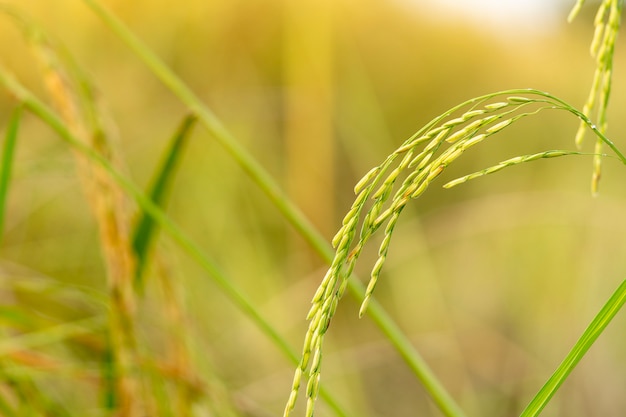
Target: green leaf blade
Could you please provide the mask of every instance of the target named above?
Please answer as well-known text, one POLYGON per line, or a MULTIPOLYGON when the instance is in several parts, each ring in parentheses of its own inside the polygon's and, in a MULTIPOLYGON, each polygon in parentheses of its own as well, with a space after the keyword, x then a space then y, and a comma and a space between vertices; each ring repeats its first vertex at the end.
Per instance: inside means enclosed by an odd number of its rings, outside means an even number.
POLYGON ((626 280, 624 280, 595 317, 563 361, 521 414, 520 417, 537 417, 589 349, 626 302, 626 280))
POLYGON ((15 150, 22 112, 22 107, 18 106, 13 112, 10 118, 4 143, 0 168, 0 240, 2 236, 4 228, 5 212, 8 193, 15 150))
MULTIPOLYGON (((165 154, 161 164, 156 172, 148 195, 155 205, 162 208, 166 197, 168 188, 173 178, 187 140, 197 119, 194 115, 188 115, 182 121, 171 140, 171 143, 165 154)), ((137 260, 135 279, 135 288, 141 290, 144 284, 143 279, 143 274, 147 261, 151 245, 155 238, 158 232, 159 225, 148 212, 142 211, 134 232, 132 244, 137 260)))

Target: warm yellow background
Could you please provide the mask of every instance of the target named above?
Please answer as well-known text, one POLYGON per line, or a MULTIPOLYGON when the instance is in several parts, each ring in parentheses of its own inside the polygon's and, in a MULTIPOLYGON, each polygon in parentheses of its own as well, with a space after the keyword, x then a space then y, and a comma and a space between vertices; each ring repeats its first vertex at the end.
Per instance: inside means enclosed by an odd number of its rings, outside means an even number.
MULTIPOLYGON (((493 28, 465 18, 395 1, 353 0, 235 0, 136 1, 102 1, 199 94, 237 138, 275 178, 329 240, 352 201, 352 187, 359 178, 429 120, 467 98, 502 89, 532 87, 550 92, 581 109, 590 86, 594 63, 587 50, 592 36, 593 5, 588 5, 573 24, 566 24, 567 4, 556 27, 517 32, 513 23, 493 28)), ((536 392, 619 282, 626 271, 624 166, 607 158, 599 197, 590 196, 591 156, 534 161, 447 191, 439 187, 446 181, 514 156, 550 149, 574 149, 573 139, 578 123, 569 115, 546 112, 526 119, 467 153, 406 210, 398 225, 375 297, 386 307, 470 416, 515 416, 536 392)), ((298 350, 301 344, 309 301, 326 268, 225 151, 199 126, 186 150, 168 205, 168 213, 196 240, 298 350)), ((6 268, 18 268, 105 291, 95 227, 79 187, 70 151, 47 128, 31 117, 26 119, 20 135, 0 260, 6 268)), ((61 43, 93 78, 110 117, 129 175, 142 187, 147 184, 168 140, 186 109, 79 0, 16 0, 7 2, 32 17, 61 43)), ((245 416, 278 416, 287 398, 293 366, 222 296, 216 286, 169 241, 163 238, 167 267, 184 283, 197 368, 204 374, 212 373, 245 416)), ((354 416, 439 416, 395 351, 368 319, 357 320, 358 304, 346 297, 328 333, 322 379, 354 416)), ((626 408, 625 320, 619 315, 545 412, 544 416, 621 416, 626 408)), ((30 51, 7 19, 0 21, 0 59, 22 82, 45 97, 30 51)), ((626 87, 624 53, 618 40, 608 136, 624 149, 626 87)), ((376 255, 374 242, 359 263, 359 273, 366 277, 376 255)), ((13 102, 4 92, 0 93, 0 122, 4 125, 13 102)), ((77 380, 59 376, 62 395, 82 388, 77 380)), ((85 397, 68 395, 69 407, 87 407, 85 397)), ((144 306, 146 340, 151 338, 150 308, 144 306)), ((46 301, 24 299, 25 305, 46 301)), ((321 404, 318 416, 329 415, 321 404)))

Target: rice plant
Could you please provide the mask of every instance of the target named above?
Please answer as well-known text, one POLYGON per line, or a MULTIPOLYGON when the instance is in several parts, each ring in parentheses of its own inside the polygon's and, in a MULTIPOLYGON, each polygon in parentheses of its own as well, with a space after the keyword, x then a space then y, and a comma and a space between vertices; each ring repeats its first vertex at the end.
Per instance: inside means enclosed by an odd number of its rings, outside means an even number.
MULTIPOLYGON (((606 111, 610 94, 611 76, 615 42, 621 15, 622 1, 602 1, 594 22, 596 29, 590 51, 598 63, 589 97, 582 111, 547 93, 535 90, 509 90, 474 98, 453 108, 434 119, 406 141, 380 164, 369 171, 355 186, 356 199, 331 243, 336 251, 332 263, 311 301, 312 305, 307 316, 310 323, 305 337, 301 361, 296 371, 284 415, 289 416, 294 407, 303 378, 308 381, 305 389, 307 400, 305 416, 312 417, 320 383, 323 340, 364 245, 378 229, 384 226, 384 234, 359 313, 364 314, 372 296, 388 253, 393 232, 401 212, 410 200, 420 197, 440 174, 469 148, 504 130, 519 120, 546 110, 565 110, 580 120, 580 126, 574 142, 580 147, 586 129, 592 130, 597 136, 594 158, 594 171, 592 179, 592 192, 597 193, 603 144, 607 144, 625 165, 626 158, 604 134, 607 128, 606 111), (597 95, 601 97, 597 113, 598 127, 587 116, 594 107, 597 95), (441 147, 451 144, 438 155, 441 147), (366 202, 373 200, 370 207, 366 209, 366 202)), ((541 153, 514 157, 488 168, 446 183, 443 188, 449 188, 508 167, 539 159, 559 157, 581 153, 561 150, 549 150, 541 153)), ((563 371, 555 386, 546 385, 522 415, 537 415, 554 392, 544 393, 548 386, 554 391, 578 361, 570 361, 563 371), (539 399, 542 395, 546 397, 543 402, 539 399)), ((606 325, 608 321, 606 310, 619 310, 624 302, 624 288, 622 284, 596 319, 606 325)), ((443 413, 449 416, 462 415, 457 406, 443 401, 437 401, 443 413)), ((574 350, 586 351, 601 331, 597 328, 593 338, 585 334, 574 350)), ((568 19, 574 19, 584 2, 578 1, 568 19)), ((593 334, 594 322, 587 330, 593 334)), ((432 397, 436 400, 440 396, 434 393, 432 397)))
MULTIPOLYGON (((65 305, 71 312, 52 308, 53 313, 11 305, 0 306, 0 320, 4 325, 0 347, 0 414, 9 416, 34 415, 66 416, 85 415, 130 417, 153 416, 223 416, 266 415, 232 391, 194 340, 200 332, 191 326, 193 313, 185 300, 196 289, 184 287, 159 243, 161 235, 212 282, 220 296, 228 301, 284 360, 296 368, 283 414, 293 415, 300 391, 304 391, 306 417, 313 417, 318 396, 322 398, 333 415, 349 416, 340 395, 323 385, 322 371, 324 341, 346 291, 360 303, 358 317, 369 316, 443 415, 458 417, 467 415, 403 331, 375 297, 402 212, 436 183, 449 167, 476 145, 485 146, 496 136, 505 136, 512 126, 541 114, 562 113, 581 123, 574 142, 580 148, 589 131, 597 138, 594 151, 556 149, 516 156, 446 182, 442 188, 451 189, 473 180, 528 162, 570 156, 593 157, 592 194, 597 194, 603 158, 611 158, 626 165, 626 157, 608 135, 607 111, 612 84, 613 60, 623 1, 602 0, 596 13, 591 51, 596 68, 588 98, 581 110, 549 92, 529 88, 503 90, 468 99, 432 119, 363 176, 353 189, 356 196, 330 244, 271 175, 196 92, 114 14, 97 0, 82 0, 84 4, 182 106, 184 113, 174 134, 164 133, 169 142, 146 192, 132 180, 115 137, 116 133, 93 80, 56 39, 18 9, 3 5, 0 10, 31 49, 45 93, 41 93, 0 63, 0 87, 11 95, 11 111, 0 159, 0 236, 4 228, 17 150, 26 139, 21 128, 25 120, 37 120, 61 139, 73 153, 77 177, 97 228, 97 244, 103 268, 101 288, 68 284, 24 268, 2 268, 4 282, 0 287, 13 297, 25 296, 65 305), (197 135, 195 123, 217 142, 294 230, 328 266, 306 317, 309 322, 300 356, 291 345, 280 326, 229 273, 218 256, 205 248, 168 213, 168 197, 188 148, 197 135), (367 286, 362 285, 355 269, 367 246, 377 236, 380 241, 367 286), (58 374, 69 377, 71 394, 60 392, 68 387, 56 383, 58 374), (72 407, 65 401, 73 396, 72 407)), ((526 417, 539 414, 626 301, 626 281, 618 287, 564 359, 521 414, 526 417)), ((584 0, 578 1, 569 17, 570 22, 583 8, 584 0)))

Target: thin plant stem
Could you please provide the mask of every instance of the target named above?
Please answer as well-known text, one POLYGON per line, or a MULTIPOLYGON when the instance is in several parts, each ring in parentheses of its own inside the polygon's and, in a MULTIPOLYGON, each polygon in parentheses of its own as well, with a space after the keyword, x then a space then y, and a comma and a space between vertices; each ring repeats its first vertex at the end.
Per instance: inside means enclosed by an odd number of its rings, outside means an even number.
POLYGON ((327 242, 317 231, 299 209, 294 206, 271 176, 256 160, 249 152, 245 150, 217 117, 171 69, 145 45, 116 17, 94 0, 84 0, 107 25, 146 65, 166 86, 176 96, 197 116, 199 121, 208 131, 229 153, 233 158, 268 197, 289 221, 319 254, 326 253, 331 254, 327 242))
MULTIPOLYGON (((335 256, 331 247, 298 208, 293 204, 266 170, 243 148, 209 108, 198 98, 180 78, 176 75, 111 13, 94 0, 83 0, 107 25, 148 67, 191 111, 197 115, 198 119, 219 143, 223 146, 290 223, 321 257, 326 262, 330 264, 335 256)), ((438 382, 430 370, 423 368, 424 362, 419 354, 385 310, 381 307, 367 310, 370 317, 390 339, 391 342, 412 370, 421 370, 415 374, 420 380, 427 375, 429 383, 425 385, 426 389, 439 388, 436 392, 428 392, 437 403, 444 399, 448 403, 444 408, 448 410, 461 410, 446 392, 442 384, 438 382)), ((364 301, 364 287, 355 279, 351 279, 347 284, 351 294, 359 301, 364 301)), ((449 417, 462 417, 463 413, 458 411, 445 414, 449 417)))

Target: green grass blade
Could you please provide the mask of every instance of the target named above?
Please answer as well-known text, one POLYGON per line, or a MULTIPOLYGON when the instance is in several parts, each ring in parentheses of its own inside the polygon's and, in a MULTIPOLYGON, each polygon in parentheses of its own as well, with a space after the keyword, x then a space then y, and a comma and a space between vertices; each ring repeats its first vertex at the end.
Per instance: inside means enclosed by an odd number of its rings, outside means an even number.
MULTIPOLYGON (((230 280, 221 270, 213 260, 207 256, 197 244, 193 241, 155 204, 127 178, 114 169, 106 159, 74 137, 62 120, 48 107, 17 81, 0 68, 0 82, 20 100, 28 110, 32 112, 57 133, 59 137, 74 149, 97 164, 109 174, 129 196, 135 200, 142 210, 152 217, 162 230, 168 234, 179 246, 192 259, 210 276, 223 292, 285 355, 294 364, 299 363, 299 356, 267 320, 263 318, 254 306, 247 298, 230 280)), ((337 415, 344 417, 348 415, 328 391, 322 390, 321 395, 337 415)))
POLYGON ((620 310, 626 301, 626 280, 624 280, 596 316, 580 338, 553 374, 532 400, 519 417, 533 417, 537 416, 547 404, 568 376, 611 321, 620 310))
MULTIPOLYGON (((162 208, 168 187, 174 175, 176 167, 188 138, 197 119, 193 114, 185 117, 172 138, 171 143, 165 154, 161 165, 157 171, 149 191, 149 198, 158 206, 162 208)), ((143 289, 143 273, 146 264, 151 243, 158 232, 158 225, 148 213, 142 212, 137 224, 133 235, 132 244, 137 260, 135 280, 135 288, 139 290, 143 289)))
POLYGON ((1 240, 4 228, 4 223, 6 200, 7 199, 15 147, 20 123, 22 110, 21 106, 18 106, 13 112, 9 121, 2 153, 0 168, 0 240, 1 240))

